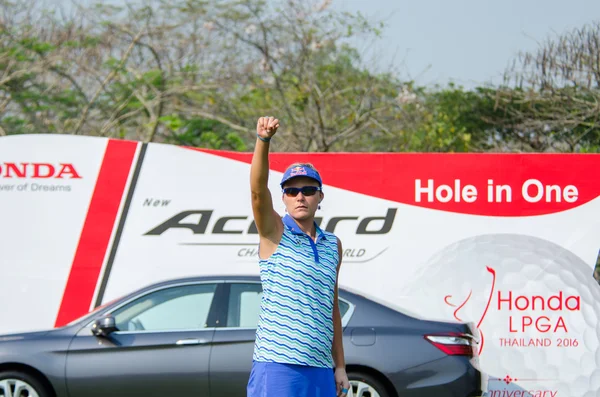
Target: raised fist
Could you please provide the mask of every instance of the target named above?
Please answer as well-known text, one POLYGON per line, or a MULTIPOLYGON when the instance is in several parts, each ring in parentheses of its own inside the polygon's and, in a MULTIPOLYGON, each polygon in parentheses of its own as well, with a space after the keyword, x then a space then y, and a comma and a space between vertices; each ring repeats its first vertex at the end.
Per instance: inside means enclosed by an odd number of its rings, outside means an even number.
POLYGON ((276 132, 279 126, 279 120, 272 117, 259 117, 257 124, 257 133, 260 137, 265 138, 271 138, 276 132))

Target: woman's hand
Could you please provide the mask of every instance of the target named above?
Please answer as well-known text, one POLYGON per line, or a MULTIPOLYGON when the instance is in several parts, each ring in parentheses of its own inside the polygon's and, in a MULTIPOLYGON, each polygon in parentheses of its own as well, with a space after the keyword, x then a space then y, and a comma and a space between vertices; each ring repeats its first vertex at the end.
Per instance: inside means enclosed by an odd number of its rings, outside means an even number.
POLYGON ((272 117, 262 117, 258 119, 257 126, 257 135, 262 138, 269 139, 275 134, 279 126, 279 120, 272 117))
POLYGON ((335 379, 337 391, 337 397, 345 397, 347 394, 350 387, 348 377, 344 368, 336 368, 335 373, 335 379))

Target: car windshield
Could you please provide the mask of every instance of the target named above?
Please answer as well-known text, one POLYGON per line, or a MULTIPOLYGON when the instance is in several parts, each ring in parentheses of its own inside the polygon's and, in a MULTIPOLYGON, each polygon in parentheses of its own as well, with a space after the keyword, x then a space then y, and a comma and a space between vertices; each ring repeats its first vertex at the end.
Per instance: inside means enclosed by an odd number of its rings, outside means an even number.
POLYGON ((84 321, 91 319, 97 313, 116 301, 119 299, 114 299, 100 306, 99 306, 93 310, 68 323, 66 326, 68 326, 84 321))

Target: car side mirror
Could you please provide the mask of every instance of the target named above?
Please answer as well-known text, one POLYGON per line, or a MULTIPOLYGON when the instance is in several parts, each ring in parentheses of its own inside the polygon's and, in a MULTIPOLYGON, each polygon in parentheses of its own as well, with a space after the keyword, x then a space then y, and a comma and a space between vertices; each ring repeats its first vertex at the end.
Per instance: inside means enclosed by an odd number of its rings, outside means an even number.
POLYGON ((95 336, 99 336, 104 337, 109 336, 113 332, 119 330, 117 329, 114 317, 107 315, 95 320, 92 325, 91 331, 95 336))

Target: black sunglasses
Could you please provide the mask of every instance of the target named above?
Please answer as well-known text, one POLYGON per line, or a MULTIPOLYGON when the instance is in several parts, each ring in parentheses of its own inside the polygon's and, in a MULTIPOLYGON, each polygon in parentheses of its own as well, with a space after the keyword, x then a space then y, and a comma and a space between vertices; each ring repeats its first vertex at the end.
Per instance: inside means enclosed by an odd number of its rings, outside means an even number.
POLYGON ((313 186, 305 186, 301 188, 293 187, 288 187, 283 189, 283 193, 287 195, 289 197, 296 197, 300 192, 305 196, 312 196, 318 191, 322 190, 321 187, 313 186))

